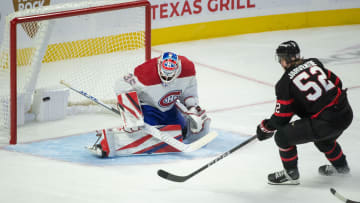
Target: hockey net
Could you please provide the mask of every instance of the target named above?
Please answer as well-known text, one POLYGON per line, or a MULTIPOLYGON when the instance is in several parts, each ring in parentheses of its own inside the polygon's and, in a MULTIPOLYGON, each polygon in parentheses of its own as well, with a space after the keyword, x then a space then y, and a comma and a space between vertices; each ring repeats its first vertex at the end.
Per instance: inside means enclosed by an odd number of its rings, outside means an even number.
MULTIPOLYGON (((66 100, 66 117, 76 114, 100 111, 101 107, 92 107, 88 100, 80 95, 70 91, 64 92, 64 87, 60 85, 58 81, 63 80, 80 89, 88 92, 103 101, 116 103, 113 87, 116 80, 146 60, 150 59, 150 5, 148 1, 139 1, 127 2, 115 0, 91 1, 52 5, 39 8, 20 11, 10 14, 7 18, 0 53, 0 113, 1 117, 0 126, 0 143, 7 142, 16 145, 18 136, 18 128, 27 124, 40 122, 39 116, 35 110, 39 108, 34 106, 36 92, 44 92, 43 107, 47 105, 46 100, 58 99, 59 107, 66 100), (65 93, 63 97, 51 96, 46 96, 50 91, 65 93)), ((55 108, 50 105, 48 111, 58 113, 55 108)))

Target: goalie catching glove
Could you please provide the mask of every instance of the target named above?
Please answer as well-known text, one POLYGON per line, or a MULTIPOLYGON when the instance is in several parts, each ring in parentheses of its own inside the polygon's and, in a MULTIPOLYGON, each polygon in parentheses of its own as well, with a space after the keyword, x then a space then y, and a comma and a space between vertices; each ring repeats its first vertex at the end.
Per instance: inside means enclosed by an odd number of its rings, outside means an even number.
POLYGON ((202 131, 203 130, 205 121, 209 119, 206 114, 206 111, 199 106, 195 106, 197 107, 191 107, 188 112, 189 122, 189 126, 192 133, 198 133, 202 131))
POLYGON ((269 119, 265 119, 257 126, 257 130, 256 133, 257 137, 260 141, 265 140, 272 137, 275 133, 276 129, 270 126, 269 123, 269 119))

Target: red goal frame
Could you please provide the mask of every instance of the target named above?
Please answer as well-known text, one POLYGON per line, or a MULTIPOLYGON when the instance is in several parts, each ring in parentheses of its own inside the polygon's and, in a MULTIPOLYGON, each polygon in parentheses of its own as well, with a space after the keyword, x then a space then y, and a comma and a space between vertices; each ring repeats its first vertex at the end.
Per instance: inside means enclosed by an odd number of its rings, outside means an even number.
POLYGON ((120 3, 109 5, 99 6, 80 9, 69 10, 57 12, 52 12, 44 14, 34 15, 13 18, 10 22, 10 50, 9 54, 10 60, 10 139, 9 144, 17 144, 17 54, 16 50, 17 46, 17 25, 21 23, 46 20, 76 16, 110 11, 145 6, 145 60, 149 60, 151 56, 151 5, 149 1, 145 0, 139 0, 137 1, 120 3))

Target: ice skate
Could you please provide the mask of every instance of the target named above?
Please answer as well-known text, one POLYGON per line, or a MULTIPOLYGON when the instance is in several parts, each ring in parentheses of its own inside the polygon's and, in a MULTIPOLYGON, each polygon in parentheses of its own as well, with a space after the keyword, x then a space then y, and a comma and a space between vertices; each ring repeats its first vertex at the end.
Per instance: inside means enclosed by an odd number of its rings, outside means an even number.
POLYGON ((96 137, 97 135, 97 140, 95 142, 92 146, 87 146, 86 148, 93 154, 102 158, 103 158, 107 157, 107 153, 103 150, 101 144, 98 144, 99 140, 102 138, 102 134, 101 131, 97 131, 96 137))
POLYGON ((284 170, 269 174, 268 177, 268 183, 274 185, 296 185, 300 184, 299 179, 299 174, 298 169, 294 169, 292 170, 284 170))
POLYGON ((350 173, 350 169, 347 164, 345 166, 337 167, 335 167, 331 165, 324 165, 320 166, 318 170, 320 175, 327 176, 341 175, 345 175, 350 173))
POLYGON ((95 144, 97 145, 89 146, 86 148, 93 154, 102 158, 103 158, 107 157, 107 153, 103 150, 101 144, 95 144))

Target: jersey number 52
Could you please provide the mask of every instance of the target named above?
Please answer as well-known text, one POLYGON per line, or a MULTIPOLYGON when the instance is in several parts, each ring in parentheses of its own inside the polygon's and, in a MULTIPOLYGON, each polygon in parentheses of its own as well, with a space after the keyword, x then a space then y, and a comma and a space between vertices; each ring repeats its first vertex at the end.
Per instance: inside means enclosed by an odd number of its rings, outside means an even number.
POLYGON ((313 92, 306 95, 306 98, 310 101, 315 101, 322 95, 323 91, 327 92, 328 91, 335 87, 335 85, 329 80, 328 80, 326 75, 323 70, 319 67, 318 66, 314 66, 309 69, 309 73, 304 71, 297 76, 293 79, 293 82, 297 88, 301 91, 305 92, 309 90, 309 89, 313 89, 313 92), (316 76, 317 74, 317 80, 307 80, 310 78, 310 73, 312 75, 316 76))

